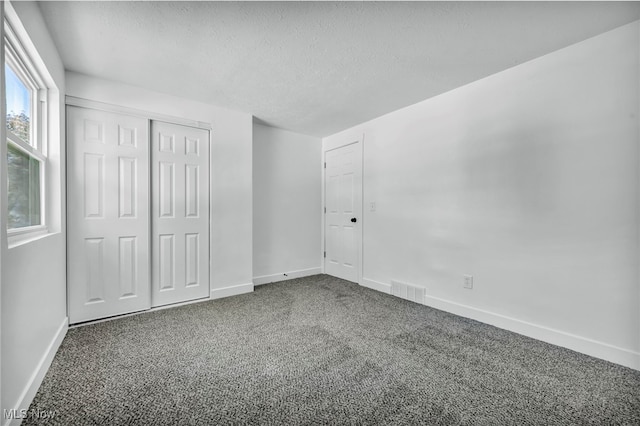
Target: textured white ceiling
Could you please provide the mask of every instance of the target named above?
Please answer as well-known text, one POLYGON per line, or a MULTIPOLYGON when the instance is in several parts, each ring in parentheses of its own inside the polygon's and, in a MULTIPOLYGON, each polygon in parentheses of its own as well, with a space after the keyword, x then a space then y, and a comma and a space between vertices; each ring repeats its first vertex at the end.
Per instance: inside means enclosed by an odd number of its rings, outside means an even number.
POLYGON ((638 2, 339 2, 44 2, 40 4, 43 15, 68 70, 122 82, 250 113, 266 124, 316 136, 324 136, 436 95, 638 19, 640 8, 638 2))

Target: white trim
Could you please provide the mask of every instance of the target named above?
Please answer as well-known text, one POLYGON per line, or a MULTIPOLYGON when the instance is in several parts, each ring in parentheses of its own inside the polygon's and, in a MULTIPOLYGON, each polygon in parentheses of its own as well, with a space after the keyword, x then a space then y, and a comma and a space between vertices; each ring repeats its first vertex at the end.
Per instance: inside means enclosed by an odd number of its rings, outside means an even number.
MULTIPOLYGON (((487 324, 568 349, 635 369, 640 371, 640 353, 598 341, 540 325, 499 314, 448 300, 426 295, 424 305, 487 324)), ((391 285, 366 278, 362 278, 362 286, 391 295, 391 285)))
POLYGON ((382 292, 387 294, 391 294, 391 285, 366 278, 362 278, 361 286, 365 287, 382 292))
POLYGON ((304 277, 320 274, 321 272, 321 267, 307 269, 268 275, 260 276, 253 278, 253 285, 262 285, 270 283, 284 281, 304 277))
MULTIPOLYGON (((50 366, 59 347, 67 333, 68 327, 68 318, 65 317, 29 380, 25 388, 19 398, 15 408, 18 411, 22 409, 28 410, 28 409, 40 386, 50 366)), ((23 419, 6 419, 4 425, 19 425, 23 419)), ((11 407, 2 407, 9 410, 11 407)))
POLYGON ((55 235, 59 233, 49 232, 48 227, 41 225, 37 225, 39 226, 25 227, 29 229, 23 230, 20 228, 15 228, 7 231, 8 239, 8 248, 12 249, 21 245, 30 243, 51 235, 55 235), (14 232, 19 229, 21 231, 14 232))
MULTIPOLYGON (((7 175, 4 171, 7 167, 7 143, 0 143, 0 167, 3 171, 0 175, 0 212, 7 212, 7 175)), ((0 214, 0 290, 4 287, 2 270, 8 254, 7 226, 8 220, 5 214, 0 214)), ((2 101, 0 104, 0 141, 6 140, 6 102, 2 101)), ((5 46, 3 42, 0 48, 0 86, 5 80, 5 46)), ((4 40, 5 34, 5 2, 0 2, 0 20, 3 24, 0 27, 0 40, 4 40)), ((3 375, 0 367, 0 401, 2 401, 2 391, 3 375)), ((1 312, 2 300, 0 295, 0 330, 2 330, 1 312)), ((2 340, 0 337, 0 365, 2 365, 1 359, 2 349, 2 340)))
POLYGON ((365 133, 363 132, 360 139, 360 213, 360 232, 359 237, 360 241, 359 250, 359 268, 358 275, 359 279, 358 284, 362 284, 364 275, 364 246, 365 224, 364 211, 365 213, 365 203, 364 199, 365 195, 365 189, 364 185, 365 179, 365 161, 364 157, 365 133))
MULTIPOLYGON (((637 191, 640 192, 640 149, 637 148, 638 155, 636 165, 638 171, 637 176, 637 185, 638 183, 637 191)), ((637 265, 638 267, 638 272, 637 276, 638 278, 638 282, 637 284, 640 288, 640 253, 636 254, 639 256, 637 265)), ((637 237, 638 245, 640 248, 640 225, 637 228, 637 237)), ((638 336, 640 339, 640 317, 638 320, 638 336)), ((637 299, 638 309, 640 309, 640 291, 637 299)), ((638 197, 638 208, 637 212, 640 212, 640 197, 638 197)), ((636 139, 636 144, 638 148, 640 148, 640 143, 636 139)), ((636 223, 640 223, 640 216, 636 218, 636 223)), ((638 109, 640 112, 640 100, 639 98, 638 109)), ((640 43, 638 45, 639 47, 638 52, 640 55, 640 43)), ((638 37, 640 42, 640 35, 639 37, 638 37)))
POLYGON ((42 162, 46 161, 46 156, 40 151, 33 146, 25 142, 18 137, 10 131, 7 134, 7 141, 15 146, 19 150, 26 154, 35 158, 42 162))
POLYGON ((636 352, 591 339, 510 317, 432 296, 425 296, 425 305, 461 316, 469 318, 507 330, 549 343, 635 369, 640 371, 640 353, 636 352))
POLYGON ((242 294, 249 293, 254 291, 254 286, 253 282, 250 283, 242 284, 220 288, 211 289, 210 300, 223 298, 242 294))
POLYGON ((320 224, 321 235, 320 242, 320 248, 319 257, 321 273, 324 274, 325 272, 325 261, 324 254, 326 242, 325 227, 325 222, 326 218, 325 209, 326 208, 325 201, 325 142, 323 139, 321 150, 322 150, 320 159, 321 177, 321 198, 320 203, 321 207, 320 224))
POLYGON ((168 115, 160 114, 133 108, 110 104, 67 95, 65 98, 65 104, 68 106, 73 106, 104 111, 138 117, 154 121, 160 121, 180 125, 202 129, 210 131, 210 135, 214 128, 211 124, 168 115))

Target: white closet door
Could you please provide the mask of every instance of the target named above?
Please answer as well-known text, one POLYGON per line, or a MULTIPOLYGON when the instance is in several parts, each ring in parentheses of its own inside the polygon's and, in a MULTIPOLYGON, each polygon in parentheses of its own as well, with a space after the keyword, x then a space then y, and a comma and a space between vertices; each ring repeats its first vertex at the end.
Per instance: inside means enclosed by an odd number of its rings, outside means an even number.
POLYGON ((148 120, 129 116, 69 106, 67 112, 68 165, 67 169, 68 207, 68 290, 70 323, 76 323, 150 308, 149 275, 149 171, 148 120))
POLYGON ((153 121, 151 126, 152 132, 152 307, 202 298, 209 297, 209 132, 205 130, 161 122, 153 121))

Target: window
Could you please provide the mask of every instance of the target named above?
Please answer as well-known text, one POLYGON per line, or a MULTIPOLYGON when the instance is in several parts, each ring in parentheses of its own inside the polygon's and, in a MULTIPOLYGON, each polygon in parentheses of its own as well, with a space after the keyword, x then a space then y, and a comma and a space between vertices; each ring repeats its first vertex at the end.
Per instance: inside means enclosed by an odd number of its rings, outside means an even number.
POLYGON ((9 25, 5 24, 6 33, 5 46, 5 92, 7 139, 8 229, 9 235, 45 230, 44 203, 45 199, 43 179, 45 175, 46 161, 45 140, 45 107, 46 91, 40 77, 24 52, 9 25))

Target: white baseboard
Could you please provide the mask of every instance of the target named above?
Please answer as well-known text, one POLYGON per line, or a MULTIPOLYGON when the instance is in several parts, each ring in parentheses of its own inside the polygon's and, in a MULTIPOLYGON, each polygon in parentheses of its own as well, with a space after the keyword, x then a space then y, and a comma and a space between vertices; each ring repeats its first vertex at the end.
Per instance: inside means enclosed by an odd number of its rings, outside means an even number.
POLYGON ((360 285, 368 288, 382 292, 387 294, 391 294, 391 285, 366 278, 362 278, 361 280, 361 284, 360 285))
POLYGON ((254 290, 254 283, 245 283, 247 284, 242 284, 220 288, 211 289, 210 295, 210 299, 217 299, 253 292, 254 290))
POLYGON ((254 285, 261 285, 276 282, 294 279, 308 276, 320 274, 321 270, 320 266, 315 268, 312 268, 301 270, 283 272, 283 273, 254 277, 253 280, 254 285))
MULTIPOLYGON (((451 301, 427 295, 425 299, 425 305, 464 317, 472 319, 539 340, 622 365, 633 369, 640 370, 640 353, 591 339, 521 320, 451 301)), ((361 285, 390 295, 391 285, 364 278, 361 285)))
POLYGON ((532 323, 443 299, 430 296, 426 296, 425 305, 478 321, 549 343, 638 370, 640 370, 640 353, 636 352, 591 339, 532 323))
MULTIPOLYGON (((59 347, 67 333, 68 327, 68 318, 65 317, 59 327, 28 382, 24 390, 20 396, 17 403, 16 409, 18 413, 22 410, 28 410, 50 366, 59 347)), ((23 420, 19 418, 12 418, 5 421, 4 425, 7 426, 19 425, 23 420)))

